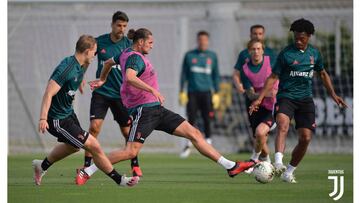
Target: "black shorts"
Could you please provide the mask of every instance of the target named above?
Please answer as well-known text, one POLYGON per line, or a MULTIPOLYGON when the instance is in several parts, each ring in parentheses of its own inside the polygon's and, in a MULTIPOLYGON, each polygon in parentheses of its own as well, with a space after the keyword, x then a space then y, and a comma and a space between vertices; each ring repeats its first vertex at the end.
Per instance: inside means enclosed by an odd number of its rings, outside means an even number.
POLYGON ((162 106, 158 105, 153 107, 138 107, 131 117, 133 117, 133 122, 131 123, 131 127, 128 140, 130 142, 137 142, 144 143, 145 139, 150 135, 153 130, 158 130, 163 131, 169 134, 173 134, 174 130, 183 122, 186 120, 183 117, 167 109, 162 106))
POLYGON ((116 99, 110 98, 95 92, 92 93, 92 94, 90 110, 90 120, 97 119, 104 119, 107 113, 109 107, 114 117, 114 120, 117 121, 120 126, 123 127, 129 126, 131 121, 126 108, 123 104, 121 100, 122 99, 116 99))
POLYGON ((49 127, 48 132, 54 136, 57 137, 58 142, 63 142, 71 145, 76 148, 83 148, 86 141, 89 135, 89 133, 82 129, 75 113, 64 119, 48 119, 48 121, 49 127))
POLYGON ((307 98, 300 100, 294 100, 286 98, 280 98, 277 102, 275 106, 275 114, 279 113, 283 113, 288 116, 290 120, 294 117, 296 125, 295 127, 296 129, 303 128, 307 128, 313 131, 314 131, 316 127, 315 118, 315 105, 312 98, 307 98))
POLYGON ((260 106, 258 110, 258 111, 252 113, 254 114, 250 115, 249 114, 249 119, 251 127, 253 132, 253 136, 255 136, 255 132, 258 125, 262 123, 266 124, 267 125, 271 128, 274 123, 273 111, 267 109, 261 106, 260 106))

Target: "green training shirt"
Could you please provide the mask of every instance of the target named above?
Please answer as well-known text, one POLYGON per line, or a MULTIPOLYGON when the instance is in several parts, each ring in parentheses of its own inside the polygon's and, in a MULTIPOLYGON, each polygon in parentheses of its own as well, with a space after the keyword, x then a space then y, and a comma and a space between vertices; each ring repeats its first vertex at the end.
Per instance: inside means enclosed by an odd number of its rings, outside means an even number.
POLYGON ((279 89, 277 94, 277 98, 287 98, 291 99, 298 100, 305 98, 312 97, 312 84, 313 72, 314 70, 318 72, 322 71, 324 69, 323 64, 322 57, 318 49, 309 44, 304 52, 296 48, 295 44, 289 45, 281 51, 277 59, 274 67, 272 72, 279 76, 279 89))
POLYGON ((85 71, 85 69, 81 67, 74 55, 65 58, 61 62, 56 68, 52 74, 50 78, 56 82, 61 88, 57 93, 57 94, 53 96, 50 108, 48 114, 48 119, 63 119, 69 116, 74 112, 72 104, 77 90, 82 82, 85 71))
MULTIPOLYGON (((123 50, 131 46, 133 42, 124 36, 122 39, 115 43, 110 39, 110 34, 105 34, 97 37, 97 47, 98 67, 96 73, 96 78, 99 78, 105 61, 115 56, 120 54, 123 50)), ((120 65, 114 65, 111 70, 104 85, 94 91, 102 95, 106 96, 110 98, 119 99, 120 97, 120 88, 122 81, 121 69, 120 65)))
POLYGON ((181 78, 180 83, 181 92, 184 88, 187 81, 188 92, 195 92, 197 91, 202 92, 209 91, 213 90, 217 92, 219 89, 220 78, 218 66, 218 60, 215 52, 209 50, 203 51, 196 49, 186 53, 183 61, 181 78))

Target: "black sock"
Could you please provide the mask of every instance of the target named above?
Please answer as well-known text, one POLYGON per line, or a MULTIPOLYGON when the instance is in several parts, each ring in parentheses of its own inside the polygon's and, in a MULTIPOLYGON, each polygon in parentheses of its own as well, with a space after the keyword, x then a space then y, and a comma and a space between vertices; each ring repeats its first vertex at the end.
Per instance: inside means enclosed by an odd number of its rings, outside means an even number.
POLYGON ((48 159, 47 160, 47 156, 43 161, 41 165, 42 169, 45 171, 53 164, 51 163, 50 163, 48 159))
POLYGON ((89 167, 91 165, 92 157, 86 156, 85 155, 84 162, 84 167, 89 167))
POLYGON ((122 176, 114 169, 109 173, 107 175, 111 178, 118 184, 122 183, 121 182, 121 180, 122 176))
POLYGON ((134 167, 138 167, 139 165, 138 161, 138 157, 136 156, 135 158, 131 159, 131 167, 133 168, 134 167))

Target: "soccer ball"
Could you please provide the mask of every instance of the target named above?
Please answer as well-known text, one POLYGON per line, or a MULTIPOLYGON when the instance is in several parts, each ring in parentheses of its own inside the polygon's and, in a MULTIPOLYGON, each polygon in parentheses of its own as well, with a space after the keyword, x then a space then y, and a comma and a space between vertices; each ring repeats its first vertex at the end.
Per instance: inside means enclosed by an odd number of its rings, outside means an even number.
POLYGON ((267 183, 271 182, 273 179, 275 169, 271 163, 267 162, 264 161, 259 163, 254 166, 253 175, 255 176, 255 180, 259 182, 264 184, 267 183))

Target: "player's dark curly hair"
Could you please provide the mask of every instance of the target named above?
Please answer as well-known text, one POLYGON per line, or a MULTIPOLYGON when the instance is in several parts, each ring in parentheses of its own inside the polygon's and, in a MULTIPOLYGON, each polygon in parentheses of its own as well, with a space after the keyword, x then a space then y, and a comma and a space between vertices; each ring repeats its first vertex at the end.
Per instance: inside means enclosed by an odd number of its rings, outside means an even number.
POLYGON ((114 13, 112 17, 112 23, 114 23, 118 20, 125 21, 125 22, 129 22, 129 18, 128 18, 127 14, 121 11, 118 11, 114 13))
POLYGON ((313 23, 308 20, 302 18, 295 21, 291 24, 290 31, 297 32, 305 32, 310 35, 313 35, 315 31, 315 29, 313 23))

